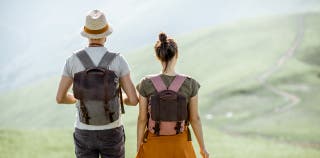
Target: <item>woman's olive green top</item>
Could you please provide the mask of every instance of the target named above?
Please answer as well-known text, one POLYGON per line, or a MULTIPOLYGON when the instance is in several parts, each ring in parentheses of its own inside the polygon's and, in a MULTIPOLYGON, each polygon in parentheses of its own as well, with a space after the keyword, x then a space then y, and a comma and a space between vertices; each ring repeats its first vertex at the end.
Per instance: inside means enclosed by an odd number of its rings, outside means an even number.
MULTIPOLYGON (((187 103, 189 103, 189 99, 194 96, 196 96, 200 87, 200 84, 194 79, 188 76, 180 88, 178 92, 183 95, 187 98, 187 103)), ((146 77, 141 80, 141 81, 136 87, 141 96, 148 98, 152 95, 156 94, 156 90, 152 83, 152 81, 148 78, 146 77)), ((174 80, 175 76, 170 76, 162 74, 160 76, 167 87, 169 87, 173 80, 174 80)))

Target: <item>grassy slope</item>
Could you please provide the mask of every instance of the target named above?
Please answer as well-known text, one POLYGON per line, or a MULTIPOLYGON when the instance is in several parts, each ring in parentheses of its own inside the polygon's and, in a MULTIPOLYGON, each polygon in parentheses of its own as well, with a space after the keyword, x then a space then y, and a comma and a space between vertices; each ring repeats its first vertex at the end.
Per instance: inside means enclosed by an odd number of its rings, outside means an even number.
MULTIPOLYGON (((309 143, 320 143, 320 124, 318 123, 320 119, 320 110, 318 104, 320 103, 319 96, 320 92, 319 65, 318 58, 313 59, 316 55, 319 55, 319 39, 320 21, 316 19, 320 16, 314 14, 306 17, 305 21, 306 27, 304 39, 301 45, 297 50, 295 56, 291 59, 276 73, 267 81, 280 89, 281 89, 296 95, 301 99, 301 102, 291 109, 284 112, 275 112, 272 110, 287 103, 287 100, 276 101, 282 97, 270 95, 270 91, 267 90, 260 87, 250 87, 240 88, 234 87, 233 90, 229 91, 224 94, 228 98, 223 101, 232 104, 230 109, 235 109, 235 104, 245 97, 248 98, 244 101, 250 105, 248 106, 258 106, 260 110, 262 109, 267 102, 262 100, 267 99, 272 102, 268 105, 273 109, 264 111, 256 111, 250 107, 250 112, 253 114, 249 114, 244 117, 237 118, 236 125, 231 123, 231 129, 249 134, 255 134, 278 138, 293 142, 299 142, 304 144, 309 143), (239 89, 247 93, 234 93, 235 91, 239 91, 239 89), (264 104, 261 106, 258 104, 264 104)), ((248 110, 240 110, 239 114, 248 112, 248 110)), ((213 109, 213 111, 220 108, 218 107, 213 109)), ((227 109, 222 108, 222 111, 227 109)))
POLYGON ((45 127, 52 128, 56 127, 61 128, 70 127, 74 120, 75 108, 72 106, 57 106, 55 103, 55 94, 57 89, 58 83, 58 78, 52 78, 54 79, 45 80, 38 83, 32 84, 18 90, 14 91, 7 92, 1 95, 0 99, 1 105, 0 126, 7 128, 14 128, 18 127, 25 128, 25 127, 30 128, 45 127))
MULTIPOLYGON (((309 94, 319 94, 319 77, 315 77, 318 72, 316 66, 314 57, 319 51, 319 37, 316 36, 319 25, 318 21, 319 15, 308 15, 307 20, 307 29, 305 41, 299 49, 298 58, 287 63, 285 67, 269 81, 281 88, 295 92, 295 87, 289 85, 303 82, 310 90, 306 92, 302 91, 297 92, 304 101, 288 113, 263 115, 286 101, 259 86, 256 78, 261 74, 281 56, 292 43, 296 29, 296 16, 266 19, 244 22, 218 28, 201 30, 177 39, 180 52, 178 71, 194 76, 201 83, 202 87, 200 93, 200 105, 202 114, 213 114, 214 120, 204 120, 206 139, 209 147, 209 151, 219 157, 316 157, 320 155, 320 151, 312 149, 306 149, 253 137, 248 138, 232 137, 215 129, 225 127, 233 131, 256 134, 257 133, 279 137, 288 136, 288 140, 303 141, 317 140, 319 136, 317 124, 319 120, 319 107, 314 103, 319 103, 318 99, 309 94), (226 118, 225 113, 231 111, 235 114, 233 118, 226 118), (299 65, 299 71, 295 70, 299 65)), ((70 106, 58 106, 53 103, 58 80, 53 79, 36 85, 29 86, 17 91, 13 91, 0 96, 1 107, 0 118, 0 125, 3 129, 0 133, 0 150, 2 157, 44 157, 73 157, 72 130, 63 128, 71 128, 74 117, 74 108, 70 106), (36 128, 32 130, 12 130, 18 127, 36 128), (37 103, 33 100, 41 100, 41 101, 37 103)), ((134 71, 133 76, 135 83, 146 74, 158 72, 159 66, 154 59, 152 45, 131 54, 125 54, 134 71)), ((135 128, 137 111, 137 107, 128 107, 125 119, 127 138, 127 157, 133 157, 135 150, 135 128)))
MULTIPOLYGON (((30 130, 22 131, 12 130, 0 131, 0 146, 1 158, 16 157, 21 157, 40 158, 44 157, 49 158, 67 158, 74 157, 74 149, 72 139, 72 130, 62 130, 30 130)), ((314 158, 319 156, 319 151, 312 149, 306 149, 299 147, 275 142, 259 138, 251 137, 252 138, 234 137, 222 133, 210 127, 205 127, 208 148, 213 155, 218 158, 233 158, 237 157, 250 158, 265 157, 280 158, 286 157, 295 158, 314 158)), ((133 133, 129 130, 134 130, 131 125, 127 130, 128 136, 128 140, 126 144, 126 155, 130 158, 135 156, 135 146, 133 142, 134 137, 130 135, 133 133)), ((196 152, 199 150, 195 148, 196 152)))

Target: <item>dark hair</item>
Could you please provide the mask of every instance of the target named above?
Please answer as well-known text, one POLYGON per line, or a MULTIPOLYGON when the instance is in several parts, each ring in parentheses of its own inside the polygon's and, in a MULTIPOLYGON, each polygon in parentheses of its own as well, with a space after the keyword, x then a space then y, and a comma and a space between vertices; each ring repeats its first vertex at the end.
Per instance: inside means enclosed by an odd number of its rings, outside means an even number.
POLYGON ((165 62, 166 65, 165 66, 164 71, 166 71, 168 63, 177 53, 178 52, 178 48, 176 42, 171 38, 168 39, 166 34, 162 32, 159 35, 159 39, 156 43, 154 47, 155 49, 156 55, 160 61, 165 62))

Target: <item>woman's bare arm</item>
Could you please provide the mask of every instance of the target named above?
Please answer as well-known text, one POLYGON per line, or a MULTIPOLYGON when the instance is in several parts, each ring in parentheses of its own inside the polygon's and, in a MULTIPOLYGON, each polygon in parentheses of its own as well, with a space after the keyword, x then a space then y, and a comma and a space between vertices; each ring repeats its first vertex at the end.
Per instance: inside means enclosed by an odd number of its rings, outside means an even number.
POLYGON ((62 76, 62 77, 60 81, 59 86, 56 97, 56 102, 59 104, 72 104, 76 103, 77 100, 74 98, 73 94, 69 93, 68 92, 68 91, 71 86, 73 82, 73 79, 70 77, 62 76))
POLYGON ((146 128, 147 120, 147 108, 148 102, 147 98, 143 97, 144 96, 139 95, 139 112, 137 124, 137 151, 138 151, 140 146, 143 142, 144 133, 146 128))
POLYGON ((137 105, 138 101, 138 99, 136 91, 133 83, 130 76, 130 73, 122 77, 120 77, 120 82, 123 89, 126 95, 125 94, 123 100, 126 105, 135 105, 133 106, 137 105))
POLYGON ((203 158, 205 158, 209 157, 209 153, 207 151, 205 147, 203 136, 202 126, 201 121, 198 110, 198 97, 197 95, 191 98, 190 99, 189 107, 190 117, 190 122, 197 140, 200 147, 200 152, 203 158))

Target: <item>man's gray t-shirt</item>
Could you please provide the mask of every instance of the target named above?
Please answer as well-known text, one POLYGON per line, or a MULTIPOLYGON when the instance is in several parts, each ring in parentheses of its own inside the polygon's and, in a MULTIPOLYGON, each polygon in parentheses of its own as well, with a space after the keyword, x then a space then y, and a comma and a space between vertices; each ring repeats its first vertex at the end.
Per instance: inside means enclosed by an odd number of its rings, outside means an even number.
MULTIPOLYGON (((81 62, 76 55, 77 51, 71 55, 66 61, 62 75, 65 76, 73 78, 75 73, 85 70, 85 69, 81 62)), ((118 127, 122 125, 122 122, 121 115, 119 115, 119 119, 109 124, 100 126, 90 125, 85 124, 81 122, 80 123, 79 114, 79 107, 80 105, 78 101, 76 104, 77 109, 76 116, 75 127, 79 129, 92 130, 99 130, 110 129, 118 127)), ((122 55, 119 55, 115 57, 115 58, 109 65, 109 69, 115 72, 115 74, 119 77, 121 77, 127 75, 130 71, 129 65, 125 59, 122 55)), ((87 53, 95 65, 99 65, 98 64, 103 56, 107 51, 107 48, 103 47, 87 47, 83 49, 87 52, 87 53)), ((99 104, 103 105, 104 103, 101 101, 89 101, 85 103, 87 104, 85 105, 95 104, 99 104)))

